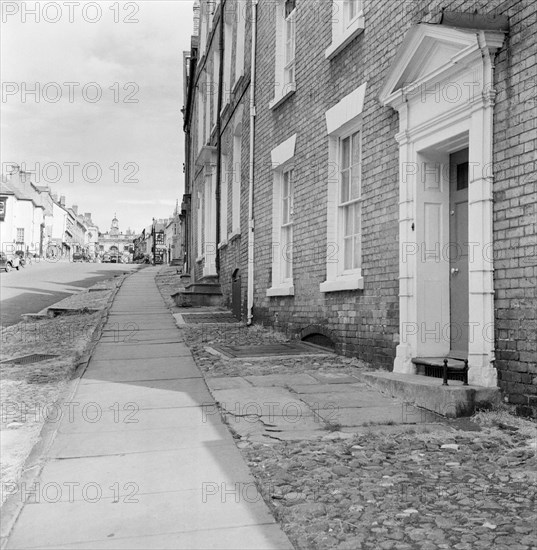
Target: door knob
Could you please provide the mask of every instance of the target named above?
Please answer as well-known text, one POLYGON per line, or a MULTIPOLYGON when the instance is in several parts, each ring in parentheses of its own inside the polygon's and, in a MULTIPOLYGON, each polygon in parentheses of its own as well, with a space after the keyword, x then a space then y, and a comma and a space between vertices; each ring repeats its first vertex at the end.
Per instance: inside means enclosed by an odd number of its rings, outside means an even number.
POLYGON ((457 275, 459 273, 459 269, 457 268, 451 268, 451 274, 453 275, 457 275))

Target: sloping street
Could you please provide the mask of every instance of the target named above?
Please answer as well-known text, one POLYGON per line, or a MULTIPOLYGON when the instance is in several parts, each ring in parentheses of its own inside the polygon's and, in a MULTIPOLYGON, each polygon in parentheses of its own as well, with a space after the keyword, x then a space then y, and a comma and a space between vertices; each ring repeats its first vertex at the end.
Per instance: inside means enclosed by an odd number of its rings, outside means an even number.
POLYGON ((17 271, 13 270, 8 273, 0 272, 0 322, 1 326, 9 326, 22 321, 21 315, 27 313, 35 313, 83 289, 114 276, 131 272, 139 267, 132 264, 91 263, 82 262, 76 263, 65 261, 50 262, 43 259, 36 261, 17 271))

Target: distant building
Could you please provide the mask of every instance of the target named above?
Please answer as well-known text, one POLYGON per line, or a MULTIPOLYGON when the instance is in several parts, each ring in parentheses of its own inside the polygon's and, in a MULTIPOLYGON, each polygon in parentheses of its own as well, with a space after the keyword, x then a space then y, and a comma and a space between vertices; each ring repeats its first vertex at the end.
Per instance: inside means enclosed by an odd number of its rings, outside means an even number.
POLYGON ((45 224, 46 217, 52 215, 52 201, 47 189, 39 187, 32 183, 30 173, 22 171, 18 166, 13 166, 12 171, 7 177, 2 177, 0 184, 0 235, 2 251, 9 255, 19 251, 35 256, 41 256, 46 242, 45 224))
POLYGON ((74 232, 73 227, 75 221, 73 213, 70 209, 66 207, 65 196, 61 196, 53 195, 51 226, 49 232, 49 238, 47 244, 46 255, 48 259, 59 259, 60 257, 69 258, 73 251, 74 232))
POLYGON ((111 224, 110 230, 104 233, 99 233, 98 240, 98 255, 102 260, 105 254, 112 254, 119 255, 123 260, 129 262, 133 260, 134 252, 134 243, 135 233, 129 229, 124 233, 121 232, 119 228, 119 221, 115 215, 111 224))
POLYGON ((84 213, 84 215, 80 217, 81 221, 84 225, 86 230, 85 232, 84 249, 85 253, 89 259, 93 260, 98 256, 99 248, 99 229, 97 225, 93 222, 91 213, 84 213))

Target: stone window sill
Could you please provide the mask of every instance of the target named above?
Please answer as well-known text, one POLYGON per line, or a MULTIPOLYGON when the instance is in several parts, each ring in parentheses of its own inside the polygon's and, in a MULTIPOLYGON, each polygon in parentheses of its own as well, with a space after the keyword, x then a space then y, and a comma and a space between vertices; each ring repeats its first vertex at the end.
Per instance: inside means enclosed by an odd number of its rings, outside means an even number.
POLYGON ((275 97, 269 104, 269 109, 273 110, 277 108, 281 105, 296 92, 296 83, 291 83, 286 85, 286 90, 284 94, 280 96, 275 97))
POLYGON ((364 286, 364 278, 360 275, 352 275, 342 276, 330 281, 326 281, 320 284, 320 292, 325 293, 342 291, 355 290, 363 290, 364 286))
POLYGON ((294 286, 291 282, 287 284, 283 284, 273 288, 267 289, 266 293, 267 297, 290 296, 294 296, 294 286))
POLYGON ((241 235, 240 230, 233 230, 228 236, 228 242, 231 243, 241 237, 241 235))
POLYGON ((325 51, 325 58, 330 60, 338 54, 352 41, 359 35, 362 33, 365 27, 363 15, 357 17, 350 27, 347 28, 341 35, 333 37, 332 43, 325 51))

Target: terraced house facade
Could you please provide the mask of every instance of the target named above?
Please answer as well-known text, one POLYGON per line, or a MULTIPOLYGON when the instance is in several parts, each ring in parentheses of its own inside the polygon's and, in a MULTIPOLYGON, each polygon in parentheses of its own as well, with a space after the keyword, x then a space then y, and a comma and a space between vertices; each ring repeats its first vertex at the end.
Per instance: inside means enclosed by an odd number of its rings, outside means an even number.
POLYGON ((187 193, 192 197, 190 251, 192 284, 207 280, 247 322, 266 322, 301 338, 333 343, 338 351, 400 373, 413 373, 448 360, 455 365, 467 363, 470 384, 488 387, 499 385, 521 412, 534 414, 537 396, 537 239, 536 140, 537 7, 531 0, 456 1, 292 0, 231 1, 201 2, 198 63, 191 78, 206 79, 232 91, 227 107, 224 92, 209 102, 202 86, 192 85, 186 101, 187 159, 187 193), (243 96, 225 80, 243 37, 252 61, 245 63, 243 96), (225 28, 228 9, 245 16, 244 35, 225 28), (239 118, 242 132, 238 156, 234 132, 239 118), (203 208, 203 196, 211 197, 210 207, 203 208), (209 70, 211 59, 224 69, 209 70), (217 31, 223 15, 225 29, 217 31))

